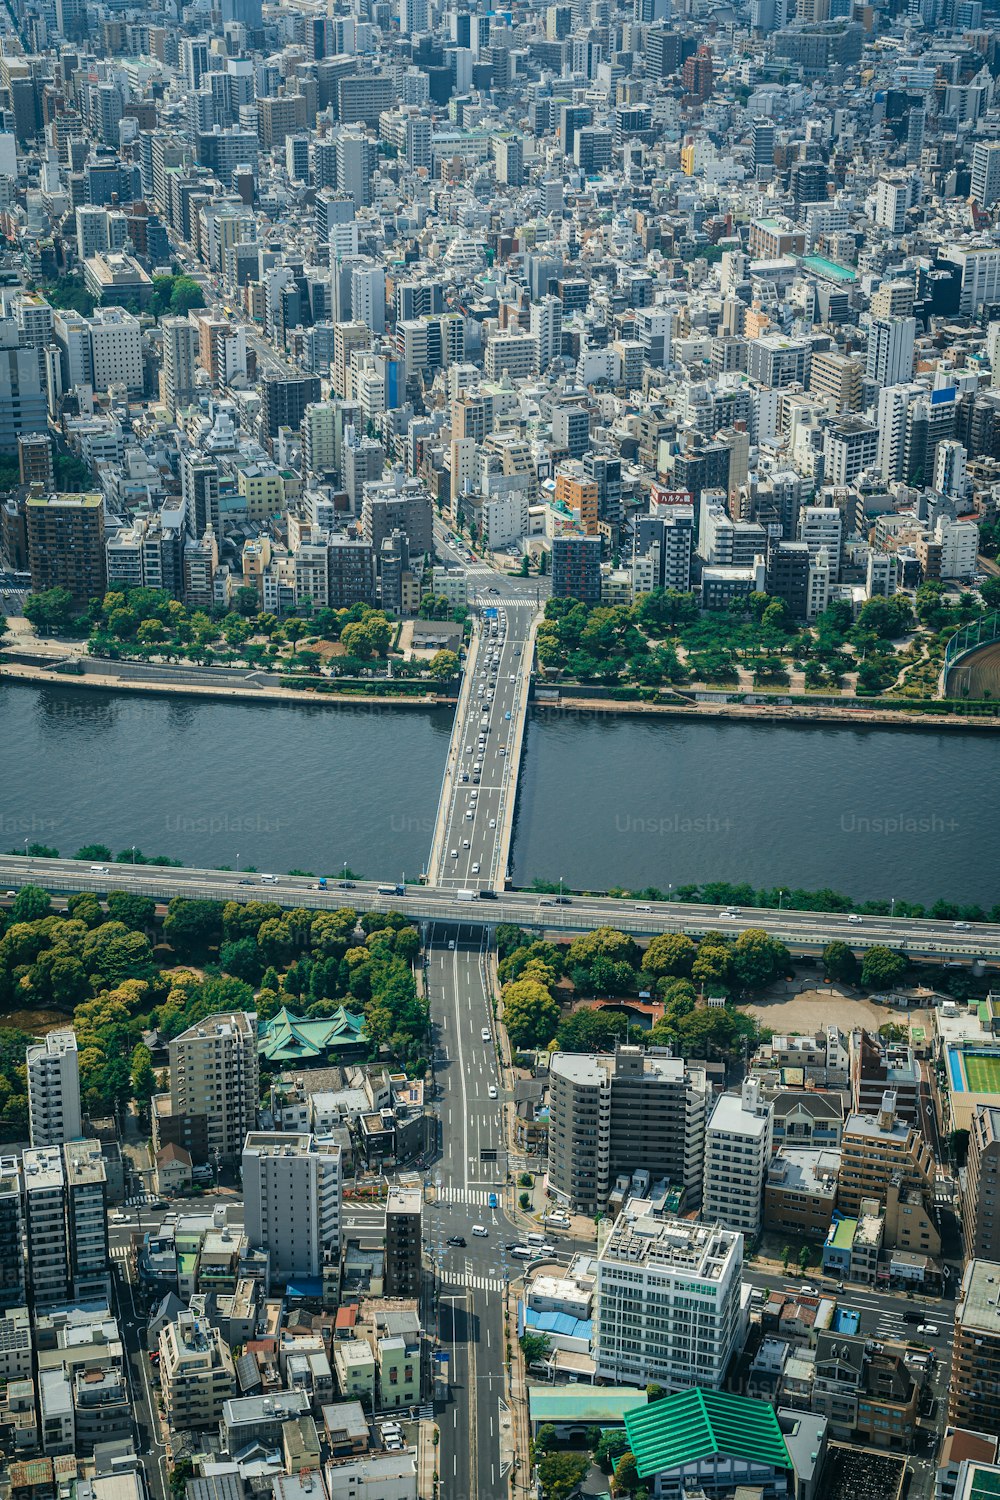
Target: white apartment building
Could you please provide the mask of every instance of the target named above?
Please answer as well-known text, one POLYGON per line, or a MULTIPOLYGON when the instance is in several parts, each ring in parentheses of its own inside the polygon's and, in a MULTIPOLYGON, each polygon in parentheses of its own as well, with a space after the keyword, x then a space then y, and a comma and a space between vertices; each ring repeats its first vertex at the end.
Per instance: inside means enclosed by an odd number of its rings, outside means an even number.
POLYGON ((82 1120, 77 1042, 73 1029, 49 1031, 43 1041, 25 1049, 29 1112, 29 1133, 32 1147, 59 1146, 82 1135, 82 1120))
POLYGON ((934 537, 941 545, 941 578, 946 579, 969 579, 976 573, 979 538, 979 526, 973 521, 959 521, 941 515, 936 522, 934 537))
POLYGON ((595 1378, 614 1384, 641 1386, 656 1382, 671 1391, 693 1387, 720 1389, 734 1354, 742 1347, 746 1325, 741 1284, 743 1235, 721 1227, 677 1219, 652 1217, 643 1203, 633 1202, 621 1213, 597 1259, 595 1378))
POLYGON ((759 1080, 751 1077, 745 1080, 740 1094, 723 1094, 719 1096, 706 1130, 702 1216, 705 1221, 717 1222, 750 1238, 756 1236, 761 1227, 763 1188, 771 1153, 773 1122, 773 1107, 762 1099, 759 1080))
POLYGON ((330 1500, 417 1500, 418 1490, 417 1462, 414 1452, 409 1449, 399 1453, 373 1455, 329 1464, 325 1472, 330 1500))
POLYGON ((247 1135, 242 1155, 245 1230, 251 1246, 269 1251, 272 1276, 282 1282, 299 1277, 319 1277, 329 1259, 340 1260, 341 1149, 310 1134, 252 1132, 247 1135))
POLYGON ((67 1143, 63 1148, 66 1196, 67 1237, 70 1273, 74 1298, 79 1301, 106 1300, 110 1295, 110 1269, 108 1239, 106 1168, 99 1141, 89 1139, 67 1143))
POLYGON ((825 550, 830 566, 834 572, 834 582, 839 574, 843 531, 843 514, 838 507, 806 506, 799 513, 799 540, 807 543, 811 562, 815 564, 821 552, 825 550))
POLYGON ((484 368, 486 380, 497 381, 506 373, 513 382, 530 378, 539 373, 539 341, 533 334, 503 332, 496 333, 488 340, 485 353, 484 368))
POLYGON ((141 332, 138 320, 125 310, 117 307, 97 308, 90 320, 90 330, 93 365, 93 382, 95 391, 106 391, 113 385, 124 385, 131 393, 141 393, 143 388, 143 367, 141 347, 141 332))
POLYGON ((177 1320, 164 1326, 159 1336, 160 1374, 166 1420, 174 1431, 215 1427, 221 1418, 224 1402, 234 1394, 235 1380, 232 1356, 219 1331, 193 1312, 186 1310, 179 1314, 177 1320))
POLYGON ((529 531, 529 495, 526 488, 499 494, 491 494, 485 497, 482 504, 482 522, 484 539, 490 548, 498 548, 513 542, 519 542, 529 531))
POLYGON ((66 1301, 70 1295, 65 1204, 66 1188, 62 1152, 57 1145, 25 1150, 22 1160, 27 1248, 30 1286, 36 1308, 66 1301))

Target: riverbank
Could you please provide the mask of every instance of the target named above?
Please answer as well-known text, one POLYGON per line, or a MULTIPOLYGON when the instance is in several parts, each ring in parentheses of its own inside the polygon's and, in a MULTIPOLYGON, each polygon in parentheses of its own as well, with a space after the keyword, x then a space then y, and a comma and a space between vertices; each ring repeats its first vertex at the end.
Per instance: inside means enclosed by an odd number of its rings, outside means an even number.
POLYGON ((891 728, 937 731, 948 728, 996 733, 1000 728, 1000 712, 990 717, 923 709, 916 705, 888 708, 875 702, 855 705, 738 703, 720 702, 654 703, 605 697, 578 697, 567 694, 557 700, 533 699, 533 709, 554 713, 593 717, 609 714, 629 716, 701 720, 716 718, 742 719, 768 723, 891 728))
MULTIPOLYGON (((161 676, 131 676, 114 673, 113 664, 108 663, 104 670, 87 670, 78 673, 0 658, 0 681, 75 688, 95 688, 100 690, 213 699, 320 705, 332 707, 359 705, 426 708, 450 706, 454 700, 436 693, 423 693, 338 691, 332 683, 319 690, 290 688, 278 681, 269 681, 263 673, 233 674, 242 680, 231 683, 209 680, 191 681, 172 675, 183 669, 165 668, 161 676)), ((212 668, 192 668, 193 672, 211 673, 212 668)), ((143 672, 154 673, 161 669, 146 667, 143 672)))

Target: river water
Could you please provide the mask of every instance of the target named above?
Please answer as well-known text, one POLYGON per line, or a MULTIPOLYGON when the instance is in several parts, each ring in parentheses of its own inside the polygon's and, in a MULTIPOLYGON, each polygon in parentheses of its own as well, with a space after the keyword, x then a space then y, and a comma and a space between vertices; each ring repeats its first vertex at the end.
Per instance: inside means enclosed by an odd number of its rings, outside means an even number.
MULTIPOLYGON (((856 897, 1000 901, 1000 796, 996 796, 999 743, 989 735, 761 724, 735 720, 699 722, 595 714, 582 716, 536 713, 528 726, 512 862, 517 884, 539 877, 581 888, 678 884, 712 879, 842 890, 856 897)), ((334 873, 345 862, 368 878, 417 877, 427 858, 450 732, 451 710, 311 707, 169 698, 0 683, 0 848, 21 848, 26 837, 70 855, 89 841, 168 854, 188 864, 334 873)))

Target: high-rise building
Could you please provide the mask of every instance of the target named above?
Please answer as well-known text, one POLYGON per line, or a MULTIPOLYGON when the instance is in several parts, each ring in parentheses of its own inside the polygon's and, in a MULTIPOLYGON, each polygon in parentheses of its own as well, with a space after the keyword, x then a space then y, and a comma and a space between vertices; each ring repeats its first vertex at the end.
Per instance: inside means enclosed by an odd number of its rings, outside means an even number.
POLYGON ((341 1201, 341 1147, 307 1134, 274 1133, 251 1131, 246 1136, 242 1151, 242 1175, 244 1199, 244 1226, 251 1246, 269 1252, 271 1276, 284 1283, 299 1277, 320 1278, 324 1265, 339 1264, 341 1201))
POLYGON ((955 1314, 951 1378, 949 1384, 948 1421, 952 1426, 984 1433, 996 1433, 1000 1428, 1000 1294, 1000 1262, 974 1257, 965 1267, 955 1314))
POLYGON ((99 494, 63 494, 29 495, 25 508, 29 561, 33 592, 40 592, 55 587, 66 587, 81 608, 92 598, 103 597, 106 581, 103 495, 99 494))
POLYGON ((38 349, 29 347, 0 348, 0 452, 15 455, 17 450, 17 438, 22 434, 45 430, 47 421, 46 393, 41 378, 41 367, 38 349))
POLYGON ((72 1292, 68 1259, 66 1209, 66 1185, 62 1151, 58 1145, 25 1150, 22 1161, 27 1252, 31 1292, 36 1308, 66 1301, 72 1292))
POLYGON ((105 1300, 110 1294, 110 1273, 107 1208, 107 1174, 100 1141, 91 1139, 66 1142, 63 1148, 66 1191, 67 1244, 72 1295, 77 1301, 105 1300))
POLYGON ((222 536, 221 517, 219 502, 219 467, 215 460, 196 451, 182 453, 180 468, 181 472, 181 490, 189 538, 200 539, 209 528, 218 537, 222 536))
POLYGON ((266 374, 261 383, 262 406, 261 411, 262 435, 271 442, 277 437, 281 427, 299 428, 306 408, 309 404, 320 400, 322 394, 320 377, 313 375, 289 376, 266 374))
POLYGON ((716 1221, 753 1239, 761 1227, 764 1183, 771 1154, 773 1109, 762 1097, 759 1081, 752 1077, 745 1080, 740 1094, 721 1094, 706 1127, 702 1215, 706 1221, 716 1221))
POLYGON ((967 1163, 964 1177, 961 1181, 961 1205, 966 1254, 971 1257, 993 1261, 1000 1260, 1000 1107, 981 1102, 975 1108, 970 1119, 967 1163))
POLYGON ((910 380, 913 374, 916 321, 911 317, 897 317, 892 319, 873 318, 869 321, 866 366, 866 378, 882 386, 902 384, 910 380))
MULTIPOLYGON (((212 1015, 186 1029, 170 1042, 170 1115, 177 1125, 187 1117, 201 1122, 207 1149, 203 1159, 233 1162, 239 1158, 247 1133, 256 1126, 259 1076, 255 1018, 239 1011, 212 1015)), ((183 1135, 170 1135, 179 1144, 186 1144, 183 1135)))
POLYGON ((405 1188, 392 1186, 386 1202, 386 1224, 385 1295, 397 1297, 419 1298, 421 1286, 421 1260, 422 1194, 420 1188, 405 1188))
POLYGON ((987 141, 979 141, 974 145, 971 174, 971 196, 981 209, 990 210, 1000 197, 1000 143, 987 141))
POLYGON ((60 1146, 83 1135, 78 1054, 76 1036, 71 1028, 49 1031, 42 1042, 29 1046, 26 1051, 26 1066, 29 1112, 29 1129, 31 1145, 36 1148, 52 1145, 60 1146))
POLYGON ((21 1181, 18 1159, 12 1155, 0 1155, 0 1309, 22 1306, 25 1301, 25 1265, 22 1238, 21 1181))
POLYGON ((654 1218, 642 1203, 625 1206, 599 1254, 597 1265, 595 1363, 598 1382, 639 1386, 655 1383, 670 1391, 693 1387, 720 1389, 731 1361, 742 1346, 747 1321, 741 1294, 743 1235, 720 1226, 673 1218, 654 1218))
POLYGON ((349 194, 358 210, 372 203, 372 178, 377 160, 377 149, 375 143, 363 135, 346 132, 336 138, 337 187, 341 193, 349 194))
POLYGON ((914 1189, 926 1196, 932 1194, 934 1161, 932 1149, 915 1126, 904 1121, 897 1114, 895 1096, 890 1090, 885 1092, 877 1115, 852 1113, 845 1123, 841 1146, 841 1162, 838 1187, 838 1206, 847 1215, 857 1215, 863 1200, 872 1199, 884 1204, 890 1184, 895 1183, 903 1190, 914 1189))
POLYGON ((756 178, 770 178, 774 169, 776 130, 772 120, 765 118, 759 118, 754 121, 751 131, 752 164, 756 178))
POLYGON ((685 1212, 700 1202, 706 1114, 710 1092, 703 1069, 658 1051, 623 1045, 612 1056, 554 1053, 550 1065, 549 1186, 558 1201, 588 1216, 606 1211, 609 1194, 618 1186, 618 1180, 643 1169, 652 1182, 665 1181, 681 1195, 685 1212))
POLYGON ((177 412, 193 404, 197 398, 196 375, 199 347, 198 330, 188 318, 170 317, 161 320, 160 327, 162 335, 162 380, 161 397, 171 416, 176 416, 177 412))
POLYGON ((18 457, 20 481, 22 485, 40 484, 45 491, 51 490, 54 483, 54 463, 51 437, 46 431, 18 436, 18 457))
POLYGON ((551 548, 552 596, 574 598, 591 603, 599 603, 601 595, 601 579, 600 566, 602 543, 600 536, 564 535, 553 537, 551 548))

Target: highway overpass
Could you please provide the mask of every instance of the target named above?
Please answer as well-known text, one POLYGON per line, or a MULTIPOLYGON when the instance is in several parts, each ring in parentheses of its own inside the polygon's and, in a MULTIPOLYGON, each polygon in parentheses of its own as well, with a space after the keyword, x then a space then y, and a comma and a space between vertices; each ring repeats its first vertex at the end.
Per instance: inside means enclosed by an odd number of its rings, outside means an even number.
POLYGON ((57 893, 122 890, 140 892, 161 901, 177 896, 228 901, 273 901, 285 906, 321 910, 350 906, 360 911, 397 910, 409 914, 417 923, 460 924, 491 928, 501 921, 540 931, 570 935, 605 924, 641 937, 667 932, 683 932, 696 936, 712 931, 734 936, 749 927, 763 927, 795 952, 811 952, 838 938, 859 952, 879 944, 943 962, 1000 962, 1000 925, 982 923, 963 925, 928 919, 866 917, 857 925, 845 915, 754 908, 729 916, 725 908, 677 902, 658 903, 585 895, 560 898, 521 891, 504 891, 494 899, 460 900, 454 887, 409 885, 401 897, 391 884, 380 892, 377 882, 355 882, 344 888, 332 877, 327 890, 318 889, 316 881, 298 877, 249 875, 226 871, 112 864, 96 870, 81 861, 0 856, 0 881, 10 891, 30 882, 57 893))

